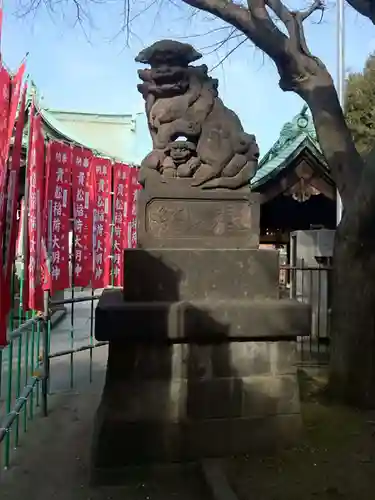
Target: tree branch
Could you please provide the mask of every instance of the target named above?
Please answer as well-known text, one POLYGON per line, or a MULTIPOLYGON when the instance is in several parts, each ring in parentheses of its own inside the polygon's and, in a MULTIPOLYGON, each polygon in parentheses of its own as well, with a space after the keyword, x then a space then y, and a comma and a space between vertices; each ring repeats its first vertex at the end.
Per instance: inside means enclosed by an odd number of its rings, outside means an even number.
POLYGON ((283 58, 288 38, 280 31, 270 18, 265 8, 265 4, 263 0, 256 0, 252 9, 248 9, 229 0, 182 0, 187 4, 193 7, 207 12, 234 26, 243 33, 259 48, 266 53, 275 61, 283 58))
POLYGON ((348 2, 357 12, 366 17, 374 24, 375 24, 375 4, 373 0, 347 0, 347 4, 348 2))
POLYGON ((280 85, 283 90, 289 90, 298 91, 301 83, 307 82, 310 76, 315 73, 317 67, 324 68, 323 63, 311 54, 306 43, 303 26, 303 21, 317 11, 324 11, 324 0, 315 0, 309 8, 304 11, 292 11, 280 0, 247 0, 248 9, 229 0, 182 0, 193 7, 210 13, 235 27, 247 36, 253 43, 270 57, 276 65, 281 78, 280 85), (282 32, 271 18, 267 8, 271 10, 280 20, 284 25, 287 31, 287 35, 282 32))
POLYGON ((300 17, 302 23, 305 20, 312 14, 316 11, 321 10, 319 11, 324 11, 324 1, 322 0, 315 0, 311 6, 307 9, 303 11, 296 11, 295 14, 296 16, 300 17))
POLYGON ((224 61, 228 59, 237 49, 247 41, 247 38, 242 35, 244 38, 233 48, 214 66, 210 69, 210 72, 214 71, 217 68, 224 63, 224 61))

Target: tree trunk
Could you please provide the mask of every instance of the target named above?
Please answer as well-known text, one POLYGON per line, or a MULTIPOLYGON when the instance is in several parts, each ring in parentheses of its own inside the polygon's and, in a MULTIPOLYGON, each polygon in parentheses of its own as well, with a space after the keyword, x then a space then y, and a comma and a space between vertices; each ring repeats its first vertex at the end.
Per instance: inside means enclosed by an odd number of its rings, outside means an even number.
POLYGON ((333 261, 334 265, 332 281, 331 352, 330 375, 330 389, 333 396, 347 403, 360 407, 375 408, 375 223, 374 219, 371 227, 367 227, 368 231, 357 231, 361 225, 359 220, 354 220, 359 212, 352 210, 350 214, 346 213, 336 233, 333 261))
POLYGON ((296 91, 305 101, 311 110, 319 143, 327 161, 333 178, 342 198, 344 206, 348 209, 353 201, 363 172, 363 161, 356 149, 350 132, 346 124, 333 82, 326 68, 319 68, 318 73, 311 77, 307 88, 302 87, 296 91))
POLYGON ((365 166, 362 159, 356 150, 350 133, 346 125, 333 83, 329 84, 323 69, 323 74, 312 77, 318 79, 308 88, 303 88, 298 92, 306 101, 312 112, 319 142, 341 194, 345 208, 341 222, 336 231, 334 250, 331 294, 331 349, 330 382, 331 394, 340 400, 359 407, 375 408, 375 170, 371 165, 365 166))

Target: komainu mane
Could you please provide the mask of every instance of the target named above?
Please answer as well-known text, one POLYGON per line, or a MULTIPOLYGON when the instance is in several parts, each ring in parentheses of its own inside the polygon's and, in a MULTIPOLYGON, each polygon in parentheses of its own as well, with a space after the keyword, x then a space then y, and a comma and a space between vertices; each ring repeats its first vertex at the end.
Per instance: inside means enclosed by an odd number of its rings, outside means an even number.
POLYGON ((140 183, 145 185, 149 179, 165 181, 169 178, 191 178, 191 185, 207 189, 218 188, 237 189, 248 184, 257 169, 259 152, 255 137, 244 132, 240 121, 236 114, 225 106, 218 96, 218 81, 210 77, 206 65, 196 66, 189 65, 202 57, 192 46, 171 40, 162 40, 141 51, 136 58, 137 62, 150 65, 149 69, 142 69, 138 71, 142 83, 137 86, 145 100, 148 123, 153 143, 153 150, 143 161, 141 166, 140 183))

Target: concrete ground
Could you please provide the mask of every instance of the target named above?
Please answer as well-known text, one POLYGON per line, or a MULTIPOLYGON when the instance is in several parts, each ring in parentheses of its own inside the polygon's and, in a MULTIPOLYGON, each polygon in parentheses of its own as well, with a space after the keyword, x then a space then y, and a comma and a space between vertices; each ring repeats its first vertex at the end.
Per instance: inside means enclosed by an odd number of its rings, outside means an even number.
MULTIPOLYGON (((37 416, 29 424, 28 432, 21 435, 20 447, 12 452, 10 470, 0 472, 0 500, 17 500, 24 498, 31 500, 126 500, 188 500, 206 498, 201 478, 196 472, 189 469, 182 471, 162 470, 145 480, 130 477, 124 487, 116 488, 90 488, 89 481, 90 452, 93 418, 100 399, 104 380, 107 355, 107 347, 93 349, 92 362, 92 383, 90 383, 90 351, 75 354, 73 360, 73 370, 74 388, 70 389, 71 379, 70 355, 51 360, 51 395, 49 399, 49 417, 43 418, 37 408, 37 416)), ((77 348, 90 342, 91 310, 89 303, 81 303, 74 306, 74 338, 71 340, 71 322, 70 309, 67 316, 52 333, 51 352, 67 349, 72 345, 77 348)))

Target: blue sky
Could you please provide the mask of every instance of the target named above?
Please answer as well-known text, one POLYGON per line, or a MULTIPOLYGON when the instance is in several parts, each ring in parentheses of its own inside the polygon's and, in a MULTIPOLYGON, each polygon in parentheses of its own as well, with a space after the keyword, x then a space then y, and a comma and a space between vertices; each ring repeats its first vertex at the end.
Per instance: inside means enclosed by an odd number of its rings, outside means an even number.
MULTIPOLYGON (((21 16, 14 4, 25 3, 29 0, 4 0, 5 15, 2 44, 4 62, 14 70, 28 51, 28 70, 42 95, 46 106, 57 109, 106 113, 130 113, 143 111, 143 101, 136 88, 138 81, 134 59, 140 49, 160 38, 175 38, 192 43, 206 54, 204 61, 210 67, 214 67, 229 49, 213 53, 211 46, 222 39, 223 31, 217 31, 205 36, 197 36, 222 25, 213 21, 202 15, 189 17, 189 12, 179 0, 175 0, 175 4, 182 4, 180 9, 165 1, 160 10, 154 6, 135 19, 132 26, 134 33, 130 38, 128 48, 125 35, 117 35, 121 26, 121 12, 122 0, 108 0, 105 5, 95 4, 91 10, 91 21, 85 23, 85 34, 80 26, 74 25, 75 13, 69 0, 60 3, 65 6, 63 14, 59 11, 52 15, 42 7, 35 15, 21 16)), ((277 138, 282 125, 303 107, 300 98, 290 93, 283 93, 278 87, 278 76, 272 64, 258 49, 246 44, 241 46, 225 63, 212 72, 220 81, 219 89, 225 104, 238 113, 246 130, 256 135, 262 156, 277 138)), ((346 6, 346 68, 351 71, 360 70, 368 54, 375 49, 375 28, 365 19, 346 6)), ((318 23, 319 15, 305 26, 310 49, 325 62, 332 74, 336 76, 336 39, 334 2, 331 2, 322 22, 318 23)), ((136 0, 135 4, 139 10, 151 0, 136 0)), ((287 2, 294 7, 307 4, 304 0, 287 2)))

